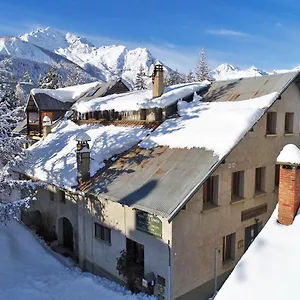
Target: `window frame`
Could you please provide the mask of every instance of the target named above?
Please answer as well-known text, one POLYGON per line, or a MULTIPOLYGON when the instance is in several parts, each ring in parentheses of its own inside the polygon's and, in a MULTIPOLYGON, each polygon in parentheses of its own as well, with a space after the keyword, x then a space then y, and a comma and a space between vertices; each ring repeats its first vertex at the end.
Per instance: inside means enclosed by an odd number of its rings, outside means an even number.
POLYGON ((209 208, 213 206, 218 206, 218 193, 219 177, 218 175, 215 175, 211 176, 204 182, 203 187, 203 208, 205 209, 209 208))
POLYGON ((258 194, 265 193, 265 181, 266 171, 266 167, 259 167, 255 169, 255 194, 258 194))
POLYGON ((60 202, 65 204, 66 202, 66 196, 65 191, 61 190, 59 190, 59 196, 60 202))
POLYGON ((236 260, 235 259, 235 251, 236 237, 236 233, 234 232, 223 237, 222 256, 222 263, 224 264, 230 261, 236 260))
POLYGON ((50 201, 53 202, 54 202, 55 198, 55 194, 54 191, 50 191, 49 189, 50 196, 48 197, 50 197, 50 201))
POLYGON ((266 125, 266 135, 276 135, 277 131, 277 113, 275 112, 267 112, 266 125))
POLYGON ((96 239, 106 243, 110 245, 111 245, 111 229, 99 223, 95 222, 94 225, 94 236, 96 239))
POLYGON ((287 134, 293 134, 294 132, 294 113, 292 112, 286 112, 285 115, 285 122, 284 133, 287 134))
POLYGON ((244 171, 242 170, 240 171, 232 172, 232 176, 231 181, 232 181, 231 186, 231 197, 232 201, 236 201, 240 200, 244 198, 244 171))

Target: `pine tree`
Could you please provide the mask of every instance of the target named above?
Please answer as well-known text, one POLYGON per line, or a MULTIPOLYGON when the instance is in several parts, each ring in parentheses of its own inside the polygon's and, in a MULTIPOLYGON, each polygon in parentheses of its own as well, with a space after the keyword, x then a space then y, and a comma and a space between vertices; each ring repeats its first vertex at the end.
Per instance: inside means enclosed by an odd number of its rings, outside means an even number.
POLYGON ((39 83, 38 81, 39 88, 44 89, 56 89, 62 86, 61 82, 61 78, 57 72, 56 68, 53 67, 53 65, 50 69, 50 70, 43 78, 39 78, 39 83))
POLYGON ((178 70, 173 71, 169 72, 169 74, 165 76, 164 81, 164 85, 166 86, 170 86, 178 84, 183 83, 183 79, 182 74, 179 73, 178 70))
POLYGON ((195 78, 195 77, 194 73, 190 70, 188 74, 186 76, 186 81, 187 83, 191 83, 196 81, 195 78))
POLYGON ((210 78, 210 72, 207 60, 204 49, 202 49, 200 53, 199 59, 197 64, 195 73, 196 75, 196 80, 199 81, 209 80, 210 78))
POLYGON ((141 64, 139 71, 136 76, 136 80, 134 86, 135 89, 138 90, 143 90, 147 89, 145 78, 145 73, 144 69, 141 64))
POLYGON ((18 106, 23 106, 25 105, 27 100, 27 96, 25 92, 22 87, 20 82, 18 82, 17 86, 16 84, 15 92, 15 96, 18 106))
POLYGON ((28 205, 29 199, 31 198, 33 186, 31 182, 17 180, 11 177, 10 167, 14 165, 15 167, 19 163, 18 158, 24 156, 23 145, 24 140, 22 137, 14 136, 13 130, 24 117, 24 105, 21 107, 16 98, 15 92, 11 89, 9 85, 4 84, 0 84, 0 160, 1 164, 0 173, 0 223, 5 222, 13 218, 17 218, 20 212, 21 207, 28 205), (16 190, 20 191, 26 189, 29 198, 19 199, 12 199, 12 192, 16 190))
POLYGON ((28 83, 33 83, 29 72, 27 71, 26 71, 23 76, 23 77, 22 81, 28 83))

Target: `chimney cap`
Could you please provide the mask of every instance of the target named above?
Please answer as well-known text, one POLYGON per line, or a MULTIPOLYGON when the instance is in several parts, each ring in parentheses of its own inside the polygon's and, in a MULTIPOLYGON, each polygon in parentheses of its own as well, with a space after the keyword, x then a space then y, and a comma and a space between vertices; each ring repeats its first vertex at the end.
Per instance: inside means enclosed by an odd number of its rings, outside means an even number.
POLYGON ((51 120, 49 116, 45 115, 43 119, 43 124, 47 126, 47 125, 50 126, 51 124, 51 120))
POLYGON ((91 141, 91 137, 86 133, 85 132, 81 132, 76 136, 75 140, 79 142, 86 142, 91 141))
POLYGON ((277 163, 281 164, 294 165, 300 165, 300 150, 296 145, 292 144, 288 144, 284 146, 279 155, 277 158, 277 163))

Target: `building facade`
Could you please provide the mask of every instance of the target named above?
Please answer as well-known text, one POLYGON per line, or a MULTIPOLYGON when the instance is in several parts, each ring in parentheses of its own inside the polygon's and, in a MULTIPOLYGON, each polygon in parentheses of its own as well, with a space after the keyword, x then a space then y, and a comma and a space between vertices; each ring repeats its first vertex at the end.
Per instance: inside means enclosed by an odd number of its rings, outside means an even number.
MULTIPOLYGON (((121 170, 120 164, 126 169, 126 164, 131 152, 123 154, 96 179, 92 179, 89 185, 96 185, 93 189, 82 187, 86 196, 79 195, 50 186, 46 189, 40 189, 37 197, 40 201, 34 202, 27 215, 32 211, 40 211, 43 220, 48 219, 47 227, 51 228, 59 243, 72 250, 82 269, 124 283, 124 279, 117 271, 116 264, 122 250, 128 251, 134 249, 136 260, 142 267, 148 290, 163 299, 206 299, 214 294, 214 284, 215 249, 217 249, 217 264, 218 286, 222 284, 238 261, 270 217, 278 200, 279 169, 276 165, 276 159, 283 146, 291 143, 300 146, 300 92, 295 80, 285 88, 278 99, 218 166, 207 172, 205 180, 193 194, 179 212, 170 219, 167 215, 152 213, 127 201, 139 197, 147 197, 133 194, 118 201, 111 200, 109 182, 106 187, 107 192, 96 193, 97 183, 101 182, 116 169, 121 170)), ((146 163, 138 161, 132 168, 150 168, 146 163)), ((150 194, 161 184, 159 180, 156 184, 146 186, 150 194)), ((142 177, 145 171, 134 170, 142 177)), ((163 160, 163 148, 159 157, 163 160)), ((146 156, 145 152, 140 152, 141 156, 146 156)), ((178 178, 178 184, 184 179, 178 178)), ((156 171, 157 178, 161 175, 156 171)), ((128 180, 127 185, 133 184, 128 180)), ((185 151, 198 151, 194 149, 185 151)))

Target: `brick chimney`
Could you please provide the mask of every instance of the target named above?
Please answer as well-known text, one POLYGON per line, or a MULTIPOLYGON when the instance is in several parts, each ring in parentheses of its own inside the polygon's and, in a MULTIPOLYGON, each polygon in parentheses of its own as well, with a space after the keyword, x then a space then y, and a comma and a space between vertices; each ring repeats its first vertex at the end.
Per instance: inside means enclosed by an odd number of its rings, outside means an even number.
POLYGON ((287 225, 291 225, 298 210, 300 205, 300 149, 296 146, 292 144, 287 144, 283 149, 277 159, 277 163, 280 164, 279 194, 278 201, 278 220, 280 224, 287 225))
POLYGON ((153 86, 153 98, 159 97, 163 94, 164 90, 164 84, 163 71, 163 67, 161 64, 157 64, 154 69, 153 80, 152 78, 153 86))
POLYGON ((77 144, 76 152, 77 164, 77 179, 79 183, 79 184, 84 182, 88 180, 90 177, 90 152, 89 145, 88 143, 91 139, 88 134, 84 133, 79 133, 76 138, 77 144))
POLYGON ((45 117, 44 115, 43 122, 43 137, 46 137, 51 131, 51 127, 52 123, 50 117, 46 115, 45 117))

